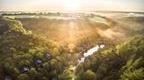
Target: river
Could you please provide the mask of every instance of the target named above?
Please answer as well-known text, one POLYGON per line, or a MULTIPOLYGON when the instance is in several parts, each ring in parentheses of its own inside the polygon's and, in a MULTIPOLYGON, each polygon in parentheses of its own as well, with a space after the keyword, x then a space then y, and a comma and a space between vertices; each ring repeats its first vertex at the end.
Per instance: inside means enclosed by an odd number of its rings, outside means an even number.
POLYGON ((75 66, 71 67, 71 68, 73 71, 73 76, 72 80, 75 80, 75 71, 76 69, 79 65, 80 64, 84 62, 86 58, 92 55, 99 50, 104 48, 106 46, 102 44, 103 45, 95 45, 97 46, 90 48, 91 49, 87 50, 87 52, 85 52, 81 58, 81 59, 78 60, 78 64, 75 66))

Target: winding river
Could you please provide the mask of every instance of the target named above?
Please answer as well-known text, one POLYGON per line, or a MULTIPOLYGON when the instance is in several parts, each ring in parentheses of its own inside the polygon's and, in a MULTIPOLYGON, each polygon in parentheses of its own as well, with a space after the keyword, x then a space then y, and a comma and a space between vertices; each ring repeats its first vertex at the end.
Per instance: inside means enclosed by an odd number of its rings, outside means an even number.
POLYGON ((106 46, 102 44, 103 45, 95 45, 97 46, 90 48, 91 49, 87 50, 87 52, 85 52, 81 58, 81 59, 78 60, 78 64, 75 66, 71 67, 71 69, 72 69, 74 73, 73 72, 73 76, 72 80, 75 80, 75 71, 76 69, 79 65, 80 64, 84 62, 86 58, 92 55, 99 50, 104 48, 106 46))

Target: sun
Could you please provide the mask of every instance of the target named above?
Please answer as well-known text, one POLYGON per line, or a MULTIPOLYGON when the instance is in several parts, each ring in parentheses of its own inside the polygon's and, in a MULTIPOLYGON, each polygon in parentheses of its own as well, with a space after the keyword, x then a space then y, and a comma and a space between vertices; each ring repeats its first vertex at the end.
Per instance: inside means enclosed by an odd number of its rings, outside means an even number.
POLYGON ((78 0, 65 0, 64 3, 64 10, 67 11, 76 11, 80 9, 80 1, 78 0))

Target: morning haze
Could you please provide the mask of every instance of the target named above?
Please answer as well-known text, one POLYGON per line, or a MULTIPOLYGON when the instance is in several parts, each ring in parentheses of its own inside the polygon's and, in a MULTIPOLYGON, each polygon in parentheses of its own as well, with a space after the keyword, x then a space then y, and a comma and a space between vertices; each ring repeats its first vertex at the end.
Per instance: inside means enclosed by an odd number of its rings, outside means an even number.
POLYGON ((92 11, 96 10, 109 11, 144 11, 144 8, 142 6, 144 2, 143 0, 1 0, 0 3, 0 10, 11 11, 39 11, 43 10, 56 11, 67 11, 71 10, 68 8, 76 8, 73 10, 82 11, 92 11))

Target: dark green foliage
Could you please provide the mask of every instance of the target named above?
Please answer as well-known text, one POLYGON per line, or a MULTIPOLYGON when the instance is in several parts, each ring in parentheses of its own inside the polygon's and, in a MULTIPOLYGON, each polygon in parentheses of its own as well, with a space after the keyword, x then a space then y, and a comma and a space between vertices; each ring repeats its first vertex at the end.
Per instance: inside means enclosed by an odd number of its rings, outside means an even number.
POLYGON ((85 72, 80 74, 80 77, 77 78, 77 80, 95 80, 96 76, 96 75, 93 71, 89 70, 88 70, 85 72))
POLYGON ((111 48, 102 50, 98 52, 86 59, 84 63, 78 67, 77 75, 78 74, 79 76, 77 77, 81 79, 79 80, 85 80, 80 78, 84 78, 83 77, 82 73, 83 74, 87 72, 87 70, 91 70, 96 74, 96 78, 95 80, 128 80, 142 80, 144 78, 143 73, 144 75, 144 67, 143 69, 144 63, 143 64, 144 58, 144 51, 143 53, 144 47, 144 37, 142 36, 137 36, 133 38, 131 38, 128 40, 111 48))
POLYGON ((30 31, 27 30, 23 28, 22 24, 20 22, 13 19, 3 18, 1 18, 0 21, 2 22, 0 26, 1 30, 0 37, 0 74, 0 80, 3 80, 7 77, 5 76, 10 76, 11 79, 18 80, 51 80, 54 78, 58 78, 58 75, 62 73, 64 69, 68 64, 64 61, 68 59, 63 55, 67 56, 68 55, 62 52, 63 50, 60 51, 60 47, 58 46, 53 42, 40 36, 34 34, 30 31))
POLYGON ((72 80, 74 75, 73 76, 73 72, 69 69, 68 69, 64 70, 64 71, 59 77, 60 80, 72 80))
POLYGON ((121 72, 122 72, 121 79, 119 80, 140 80, 144 79, 144 59, 143 58, 139 58, 135 60, 133 58, 129 60, 128 60, 125 66, 122 67, 121 72))

